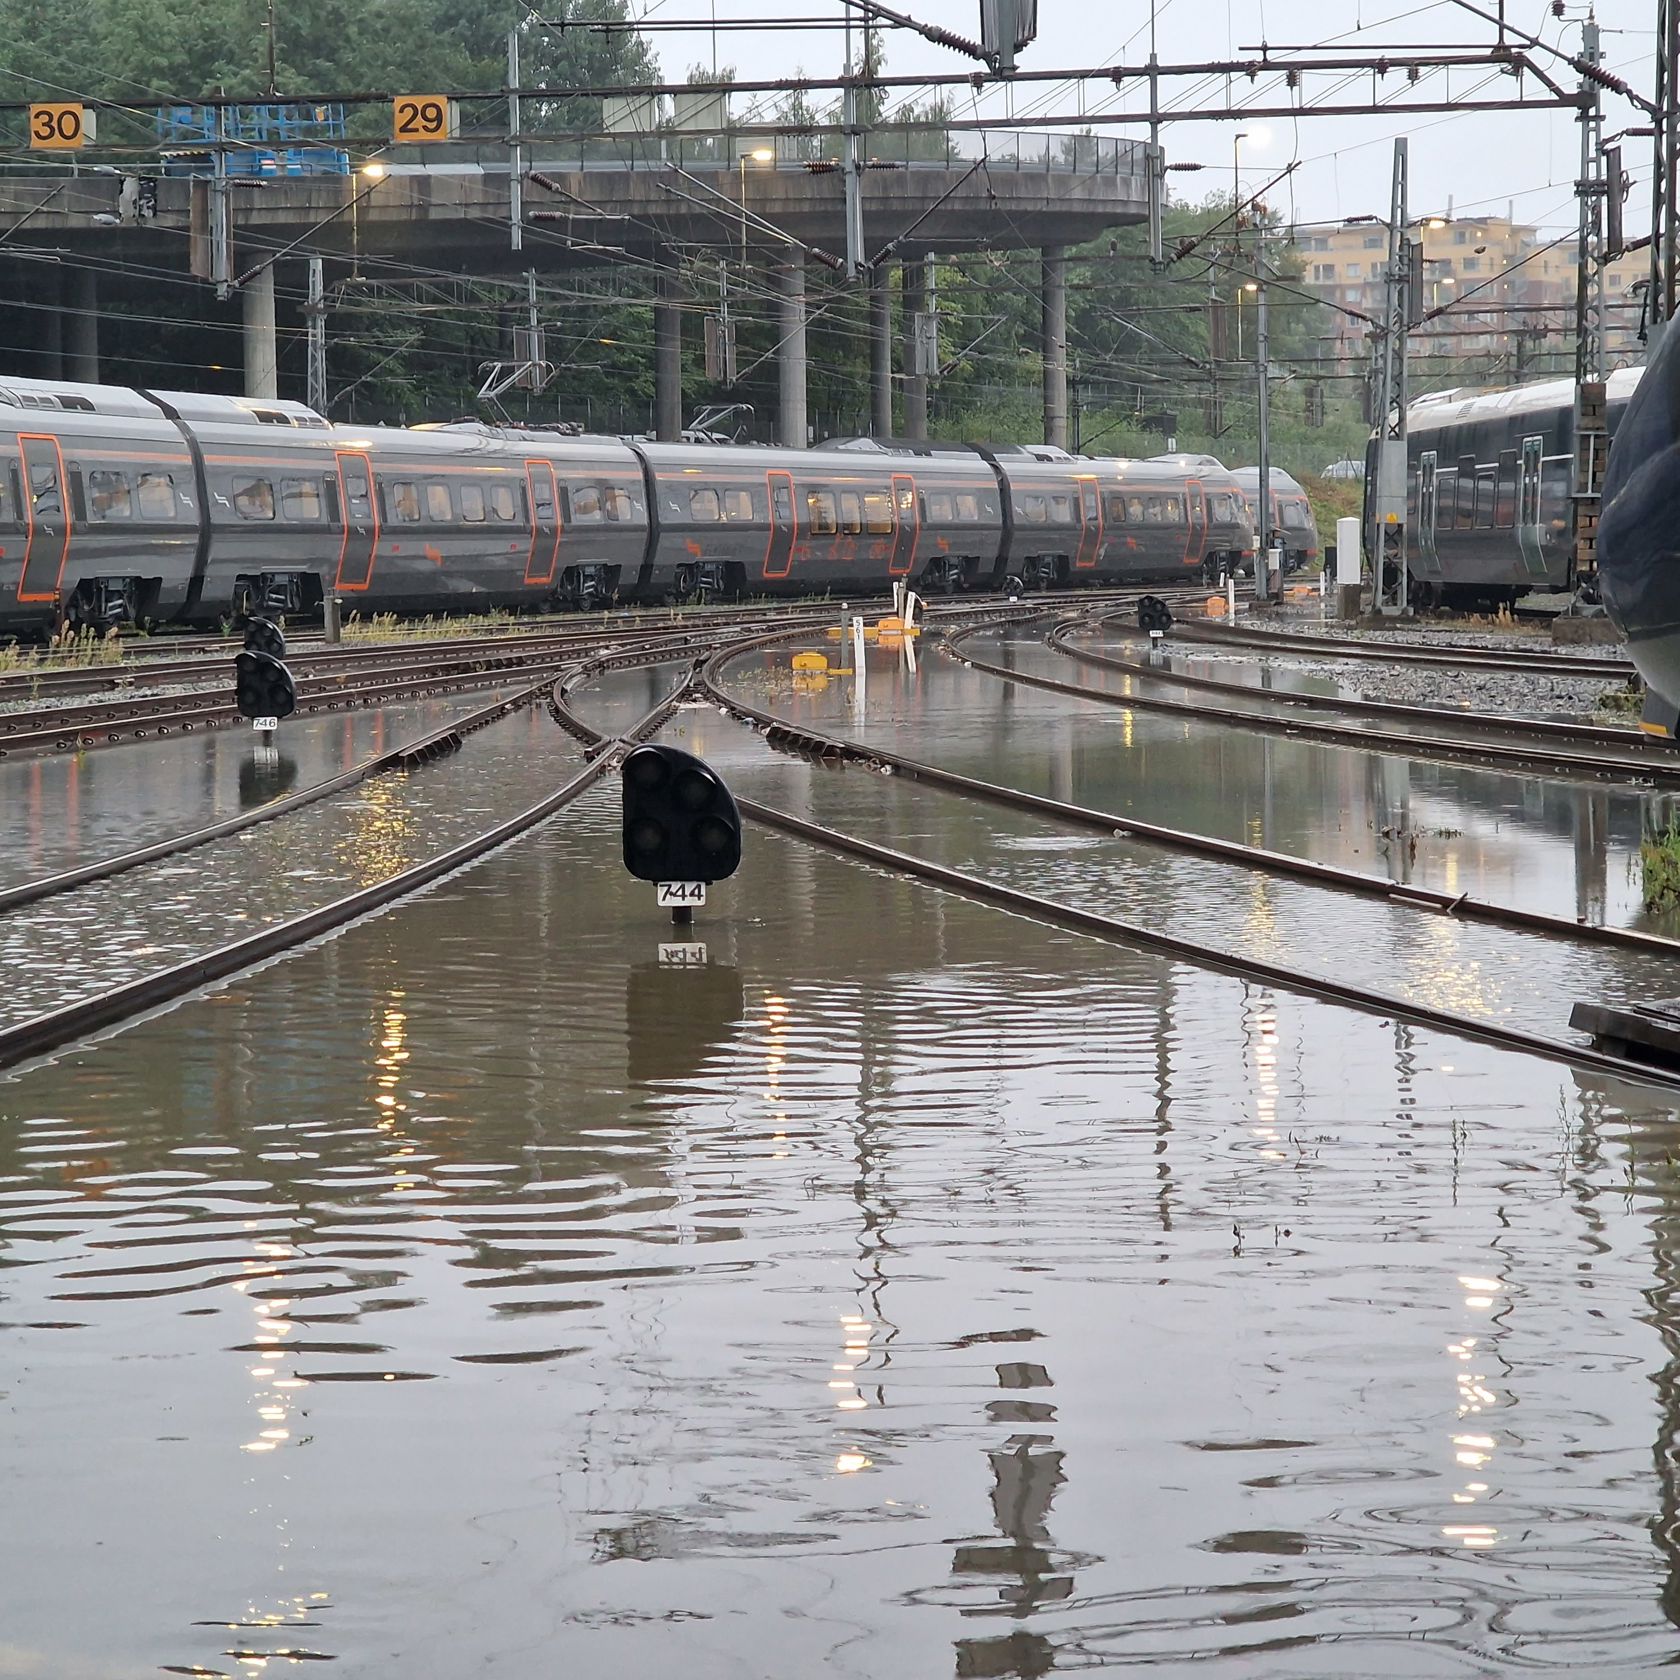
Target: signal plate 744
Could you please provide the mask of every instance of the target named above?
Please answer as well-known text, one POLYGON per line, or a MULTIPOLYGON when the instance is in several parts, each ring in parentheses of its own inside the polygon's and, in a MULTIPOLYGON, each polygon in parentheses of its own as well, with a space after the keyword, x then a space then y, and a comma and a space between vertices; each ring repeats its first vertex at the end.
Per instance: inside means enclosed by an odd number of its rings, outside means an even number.
POLYGON ((698 907, 706 904, 706 884, 702 882, 659 882, 657 886, 657 903, 659 907, 698 907))

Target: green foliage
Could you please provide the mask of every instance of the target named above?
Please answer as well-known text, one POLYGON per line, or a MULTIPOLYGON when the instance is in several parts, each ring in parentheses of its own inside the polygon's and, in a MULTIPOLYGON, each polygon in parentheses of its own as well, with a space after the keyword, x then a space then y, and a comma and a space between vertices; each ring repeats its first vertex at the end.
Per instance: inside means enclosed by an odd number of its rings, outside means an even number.
POLYGON ((1646 908, 1655 911, 1665 911, 1680 908, 1680 825, 1671 820, 1667 827, 1643 839, 1640 850, 1643 895, 1646 908))

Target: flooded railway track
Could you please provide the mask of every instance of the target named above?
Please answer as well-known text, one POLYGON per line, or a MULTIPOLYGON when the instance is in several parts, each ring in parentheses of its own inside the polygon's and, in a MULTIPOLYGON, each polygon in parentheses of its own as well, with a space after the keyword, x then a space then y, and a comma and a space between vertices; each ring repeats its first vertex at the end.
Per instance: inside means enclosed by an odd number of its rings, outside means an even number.
MULTIPOLYGON (((1566 1065, 1661 1087, 1680 1087, 1680 1069, 1673 1072, 1556 1037, 1473 1017, 1153 929, 937 863, 749 799, 737 798, 744 816, 796 839, 1051 925, 1175 957, 1209 969, 1566 1065)), ((1232 843, 1218 842, 1054 801, 949 772, 858 743, 794 727, 730 694, 718 680, 727 663, 778 638, 757 638, 717 650, 696 671, 694 690, 765 735, 767 744, 823 757, 870 763, 950 791, 1072 824, 1194 849, 1257 869, 1271 869, 1435 914, 1455 913, 1550 937, 1592 940, 1667 958, 1680 953, 1676 942, 1631 930, 1580 927, 1561 918, 1410 888, 1232 843)), ((568 728, 603 751, 610 738, 592 727, 569 699, 563 706, 568 728)))
MULTIPOLYGON (((968 667, 1003 680, 1102 705, 1159 712, 1226 727, 1236 727, 1327 744, 1414 757, 1468 762, 1523 769, 1545 775, 1618 780, 1662 786, 1680 786, 1680 760, 1670 753, 1635 747, 1621 753, 1576 752, 1550 745, 1547 731, 1528 731, 1527 720, 1514 719, 1505 727, 1512 736, 1530 735, 1530 742, 1478 740, 1398 731, 1383 733, 1355 725, 1274 715, 1226 703, 1175 700, 1138 691, 1120 693, 1014 668, 980 657, 961 644, 972 631, 959 631, 945 640, 946 651, 968 667)), ((1268 692, 1224 689, 1228 701, 1250 697, 1264 704, 1276 697, 1268 692)), ((1148 678, 1169 687, 1181 681, 1176 674, 1155 670, 1148 678)), ((1429 720, 1442 727, 1458 723, 1458 715, 1439 710, 1429 720)), ((1072 651, 1050 640, 1057 631, 1053 626, 1045 641, 1065 654, 1072 651)), ((1141 674, 1127 669, 1119 673, 1136 681, 1141 674)))
POLYGON ((1319 711, 1507 733, 1516 733, 1574 743, 1592 742, 1652 758, 1659 766, 1674 757, 1673 746, 1660 746, 1636 729, 1478 711, 1467 707, 1425 706, 1289 690, 1259 689, 1249 684, 1180 671, 1139 659, 1129 659, 1081 644, 1073 638, 1083 628, 1135 638, 1143 633, 1111 613, 1058 623, 1046 635, 1047 644, 1082 664, 1177 687, 1219 694, 1235 701, 1246 700, 1319 711))

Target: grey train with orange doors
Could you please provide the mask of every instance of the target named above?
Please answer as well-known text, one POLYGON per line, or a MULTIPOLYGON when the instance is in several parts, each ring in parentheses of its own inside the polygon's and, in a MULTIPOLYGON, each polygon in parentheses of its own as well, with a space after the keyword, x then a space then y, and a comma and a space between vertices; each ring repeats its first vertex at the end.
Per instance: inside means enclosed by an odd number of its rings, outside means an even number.
POLYGON ((597 606, 617 602, 886 592, 898 578, 925 592, 1199 578, 1205 566, 1236 566, 1253 553, 1252 527, 1222 468, 1072 457, 1058 452, 855 442, 806 451, 749 446, 652 443, 469 422, 398 429, 333 424, 297 403, 11 378, 0 382, 0 636, 49 632, 61 624, 217 623, 256 611, 309 616, 331 592, 351 611, 413 614, 597 606))

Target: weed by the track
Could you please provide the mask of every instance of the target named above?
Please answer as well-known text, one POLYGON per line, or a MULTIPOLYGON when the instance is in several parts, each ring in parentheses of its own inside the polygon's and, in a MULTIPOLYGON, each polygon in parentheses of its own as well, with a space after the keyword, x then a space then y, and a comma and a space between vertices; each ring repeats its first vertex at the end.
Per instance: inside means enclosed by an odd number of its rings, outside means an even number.
POLYGON ((1644 838, 1641 843, 1640 854, 1644 903, 1647 910, 1658 911, 1680 909, 1680 821, 1671 818, 1667 827, 1644 838))
POLYGON ((1637 716, 1641 713, 1645 696, 1642 685, 1635 682, 1619 684, 1602 692, 1594 702, 1593 716, 1619 722, 1637 716))
POLYGON ((122 663, 125 657, 124 645, 114 629, 104 633, 91 629, 74 630, 67 627, 43 646, 27 648, 14 644, 0 649, 0 673, 11 673, 110 666, 122 663))

